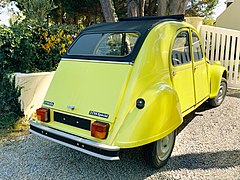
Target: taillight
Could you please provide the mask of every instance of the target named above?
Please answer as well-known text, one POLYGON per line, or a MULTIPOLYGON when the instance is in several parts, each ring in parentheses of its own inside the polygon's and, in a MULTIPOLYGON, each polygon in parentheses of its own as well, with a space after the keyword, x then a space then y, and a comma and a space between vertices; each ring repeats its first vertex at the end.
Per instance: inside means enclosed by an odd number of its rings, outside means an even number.
POLYGON ((40 108, 36 110, 37 118, 39 121, 45 122, 49 122, 50 120, 50 110, 48 110, 50 109, 40 108))
POLYGON ((108 134, 109 126, 109 124, 96 121, 93 124, 92 122, 91 129, 91 136, 102 139, 106 139, 108 134))

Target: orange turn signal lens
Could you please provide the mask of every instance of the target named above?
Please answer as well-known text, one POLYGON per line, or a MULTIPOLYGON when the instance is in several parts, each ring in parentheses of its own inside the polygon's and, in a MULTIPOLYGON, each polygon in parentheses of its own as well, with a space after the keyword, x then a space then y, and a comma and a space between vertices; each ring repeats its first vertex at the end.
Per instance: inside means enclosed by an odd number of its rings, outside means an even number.
POLYGON ((45 122, 49 122, 50 120, 50 110, 48 110, 50 109, 40 108, 36 110, 37 118, 39 121, 45 122))
POLYGON ((91 136, 101 139, 106 139, 108 134, 109 126, 109 124, 96 121, 93 124, 92 122, 91 129, 91 136))

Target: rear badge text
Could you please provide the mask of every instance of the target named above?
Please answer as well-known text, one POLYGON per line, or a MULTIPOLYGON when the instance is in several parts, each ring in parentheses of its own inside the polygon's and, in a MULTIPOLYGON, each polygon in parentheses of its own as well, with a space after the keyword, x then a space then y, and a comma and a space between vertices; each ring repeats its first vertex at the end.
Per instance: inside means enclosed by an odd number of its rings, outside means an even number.
POLYGON ((106 120, 109 116, 109 114, 102 113, 94 111, 89 111, 89 115, 98 116, 96 117, 106 118, 106 120))
POLYGON ((42 103, 49 106, 53 106, 54 104, 54 102, 46 101, 45 101, 42 103))

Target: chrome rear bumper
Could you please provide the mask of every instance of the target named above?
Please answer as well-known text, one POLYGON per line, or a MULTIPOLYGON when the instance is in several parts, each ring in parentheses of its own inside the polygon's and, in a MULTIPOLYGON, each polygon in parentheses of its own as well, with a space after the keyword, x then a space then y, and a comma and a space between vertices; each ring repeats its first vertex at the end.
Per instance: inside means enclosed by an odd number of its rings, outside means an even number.
POLYGON ((31 133, 47 139, 63 145, 79 151, 105 160, 119 160, 119 154, 120 148, 116 146, 111 146, 99 143, 89 140, 70 134, 61 131, 48 127, 35 123, 37 122, 30 121, 30 131, 31 133))

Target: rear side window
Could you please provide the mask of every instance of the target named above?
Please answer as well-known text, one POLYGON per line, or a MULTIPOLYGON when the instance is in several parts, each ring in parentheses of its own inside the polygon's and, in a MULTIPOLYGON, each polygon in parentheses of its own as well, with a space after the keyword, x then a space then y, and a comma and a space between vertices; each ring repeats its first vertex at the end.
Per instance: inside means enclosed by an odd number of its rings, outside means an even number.
POLYGON ((125 56, 131 53, 136 43, 138 38, 138 34, 136 33, 100 33, 98 34, 85 34, 79 37, 77 41, 74 44, 68 51, 68 55, 80 55, 99 56, 113 56, 118 57, 125 56))
POLYGON ((192 43, 194 57, 194 61, 198 61, 203 59, 203 55, 201 46, 200 41, 198 35, 194 32, 192 32, 192 41, 193 45, 192 43))
POLYGON ((190 56, 189 38, 189 34, 188 31, 181 31, 177 36, 174 42, 172 52, 172 63, 175 67, 176 66, 183 64, 189 63, 191 61, 190 56))

